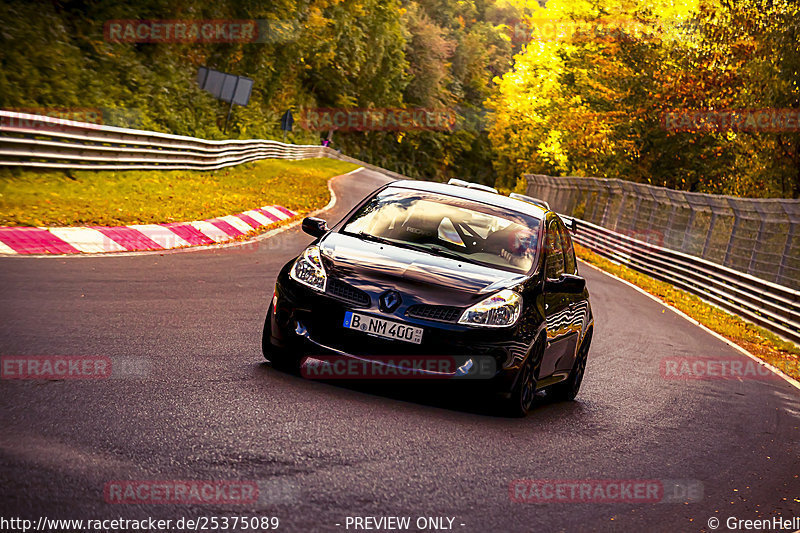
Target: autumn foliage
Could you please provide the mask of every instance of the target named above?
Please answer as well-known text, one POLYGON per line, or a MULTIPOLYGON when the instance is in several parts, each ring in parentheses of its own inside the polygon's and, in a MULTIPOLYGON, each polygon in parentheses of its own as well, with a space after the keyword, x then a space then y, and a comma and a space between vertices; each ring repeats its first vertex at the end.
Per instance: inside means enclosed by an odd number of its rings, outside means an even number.
POLYGON ((510 186, 523 172, 619 178, 684 190, 758 197, 800 197, 800 136, 797 125, 781 128, 683 128, 679 131, 665 127, 665 116, 674 112, 727 110, 800 109, 800 4, 786 0, 715 0, 675 3, 668 1, 642 2, 612 1, 599 4, 584 1, 550 0, 545 8, 527 5, 531 38, 516 58, 513 70, 501 79, 497 93, 488 101, 495 115, 490 137, 497 156, 495 163, 502 183, 510 186), (545 26, 543 21, 555 21, 554 26, 545 26))

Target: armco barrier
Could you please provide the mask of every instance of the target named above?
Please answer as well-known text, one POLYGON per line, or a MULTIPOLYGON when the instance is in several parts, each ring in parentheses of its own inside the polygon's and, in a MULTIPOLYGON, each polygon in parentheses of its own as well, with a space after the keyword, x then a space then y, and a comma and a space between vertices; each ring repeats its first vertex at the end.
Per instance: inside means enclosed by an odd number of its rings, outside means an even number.
POLYGON ((44 116, 0 110, 0 166, 18 166, 51 169, 110 170, 214 170, 262 159, 274 158, 291 160, 324 157, 355 163, 397 179, 408 179, 404 176, 351 158, 329 148, 316 145, 295 145, 269 140, 208 140, 191 137, 72 121, 44 116))
MULTIPOLYGON (((575 241, 593 251, 614 261, 685 290, 723 309, 746 319, 795 342, 800 344, 800 291, 766 281, 707 260, 645 242, 582 220, 578 220, 578 230, 574 235, 575 241)), ((567 221, 572 218, 562 215, 567 221)))
POLYGON ((322 156, 320 146, 300 146, 265 140, 210 140, 86 123, 0 110, 0 165, 7 165, 44 168, 59 168, 105 170, 126 170, 147 169, 180 170, 186 169, 205 170, 217 169, 265 158, 302 159, 322 156))
POLYGON ((680 191, 616 179, 527 175, 527 194, 547 200, 556 212, 583 219, 613 231, 630 235, 647 235, 650 243, 707 260, 756 277, 795 289, 800 289, 800 199, 754 199, 680 191))

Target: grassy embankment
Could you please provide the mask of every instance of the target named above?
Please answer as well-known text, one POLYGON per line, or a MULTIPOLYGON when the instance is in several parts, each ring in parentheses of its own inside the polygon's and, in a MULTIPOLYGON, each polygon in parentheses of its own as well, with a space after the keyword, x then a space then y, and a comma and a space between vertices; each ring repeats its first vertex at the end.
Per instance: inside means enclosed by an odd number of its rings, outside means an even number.
POLYGON ((325 206, 330 199, 326 185, 328 179, 355 169, 356 165, 328 159, 314 159, 297 161, 266 160, 213 171, 34 171, 15 168, 0 168, 0 226, 75 226, 88 225, 111 226, 145 223, 160 223, 199 220, 232 214, 267 205, 278 204, 302 214, 325 206))

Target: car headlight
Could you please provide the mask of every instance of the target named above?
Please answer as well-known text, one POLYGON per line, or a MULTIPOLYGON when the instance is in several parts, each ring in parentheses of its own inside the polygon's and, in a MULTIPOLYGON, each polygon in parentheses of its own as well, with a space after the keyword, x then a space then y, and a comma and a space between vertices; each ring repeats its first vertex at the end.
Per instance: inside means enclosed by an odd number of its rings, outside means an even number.
POLYGON ((522 300, 521 296, 517 293, 509 289, 505 289, 489 297, 464 311, 459 321, 460 324, 476 325, 490 327, 500 327, 513 325, 521 315, 522 300))
POLYGON ((309 246, 295 262, 290 271, 290 277, 296 281, 313 289, 321 292, 325 291, 327 276, 321 260, 320 250, 318 246, 309 246))

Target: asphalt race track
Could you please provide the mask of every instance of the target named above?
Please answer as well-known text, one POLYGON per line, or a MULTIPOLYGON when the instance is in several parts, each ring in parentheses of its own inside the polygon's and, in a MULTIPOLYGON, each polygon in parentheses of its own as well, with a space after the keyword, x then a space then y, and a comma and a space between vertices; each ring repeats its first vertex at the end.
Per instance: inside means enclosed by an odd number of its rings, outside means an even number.
MULTIPOLYGON (((452 388, 318 382, 272 370, 260 354, 261 328, 278 269, 312 240, 297 226, 256 243, 219 249, 119 257, 0 258, 1 355, 87 355, 107 357, 129 371, 104 380, 0 380, 0 503, 2 516, 94 519, 119 517, 278 516, 281 531, 346 531, 347 516, 407 516, 452 518, 455 531, 708 531, 708 519, 734 517, 747 519, 800 516, 800 391, 781 379, 699 380, 666 379, 660 368, 665 357, 748 358, 632 288, 584 265, 597 324, 583 388, 575 403, 542 403, 525 420, 499 417, 482 396, 452 388), (674 495, 659 503, 518 503, 510 500, 509 483, 518 480, 681 480, 678 487, 693 487, 690 499, 674 495), (111 504, 104 500, 104 486, 113 480, 253 480, 260 487, 256 504, 111 504)), ((326 218, 334 220, 387 178, 363 169, 333 182, 339 200, 326 218)))

